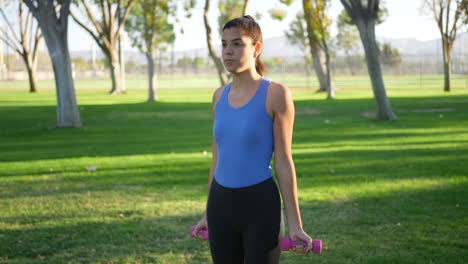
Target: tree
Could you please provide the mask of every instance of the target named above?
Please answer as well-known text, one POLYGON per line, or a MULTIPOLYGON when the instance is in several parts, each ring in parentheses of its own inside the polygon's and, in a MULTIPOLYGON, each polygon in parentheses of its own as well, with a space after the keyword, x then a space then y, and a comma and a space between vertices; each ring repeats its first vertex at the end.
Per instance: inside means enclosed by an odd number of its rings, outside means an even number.
POLYGON ((380 52, 382 56, 381 57, 382 64, 391 67, 398 67, 401 63, 402 62, 400 54, 398 50, 399 49, 395 49, 388 43, 384 43, 380 52))
POLYGON ((396 115, 393 112, 390 102, 387 97, 382 75, 377 44, 376 45, 375 27, 379 14, 379 0, 369 0, 364 3, 360 0, 340 0, 353 23, 357 26, 364 49, 367 66, 371 81, 375 100, 377 108, 377 118, 381 120, 392 120, 396 119, 396 115))
POLYGON ((137 47, 146 56, 148 67, 148 74, 149 92, 148 101, 157 101, 157 96, 156 89, 157 85, 155 73, 155 64, 154 59, 155 51, 163 45, 173 43, 175 39, 174 26, 168 22, 168 18, 175 15, 175 7, 171 5, 171 0, 140 0, 132 10, 126 23, 126 27, 133 45, 137 47))
POLYGON ((451 63, 452 49, 457 35, 457 31, 462 27, 464 22, 468 17, 466 7, 468 0, 425 0, 424 6, 432 12, 441 35, 444 66, 444 91, 449 92, 451 89, 450 79, 451 73, 451 63))
POLYGON ((468 0, 461 0, 462 11, 464 14, 465 19, 463 23, 466 25, 468 25, 468 0))
POLYGON ((204 23, 206 31, 207 47, 208 45, 209 54, 213 61, 216 67, 218 74, 218 76, 220 80, 221 86, 225 86, 228 82, 228 76, 221 59, 216 53, 216 51, 212 42, 212 30, 210 25, 208 16, 209 12, 210 0, 205 0, 204 15, 204 23))
POLYGON ((100 13, 100 19, 99 21, 93 11, 94 9, 90 6, 90 2, 94 2, 97 6, 97 0, 92 1, 86 0, 77 0, 82 3, 85 10, 86 16, 93 26, 88 26, 72 12, 71 15, 75 22, 88 32, 96 42, 110 62, 110 71, 112 82, 112 88, 110 92, 112 94, 125 92, 122 88, 119 58, 117 47, 118 41, 129 12, 136 0, 100 0, 98 9, 100 13))
POLYGON ((355 75, 352 59, 358 52, 359 46, 358 42, 359 36, 356 27, 352 25, 350 19, 345 10, 343 10, 338 17, 337 22, 337 26, 338 32, 336 38, 338 47, 343 48, 345 55, 345 60, 351 75, 355 75))
POLYGON ((0 12, 3 19, 8 26, 9 31, 14 38, 6 38, 5 35, 9 33, 0 26, 1 40, 19 54, 23 60, 27 71, 28 72, 30 92, 38 92, 36 77, 36 73, 38 54, 38 48, 42 35, 38 24, 33 22, 32 15, 29 9, 25 17, 23 14, 23 8, 24 6, 23 1, 18 1, 18 10, 19 34, 17 34, 11 23, 5 14, 4 9, 0 6, 0 12))
MULTIPOLYGON (((310 65, 312 65, 312 59, 310 55, 310 48, 307 36, 305 22, 303 12, 298 12, 295 19, 294 19, 289 26, 289 30, 284 32, 290 43, 298 46, 300 50, 304 51, 304 59, 306 72, 309 76, 311 74, 310 65)), ((270 15, 274 16, 273 14, 270 15)))
POLYGON ((80 116, 76 100, 74 85, 72 74, 71 63, 68 45, 68 18, 70 11, 70 0, 63 0, 59 1, 49 0, 24 0, 24 2, 37 20, 45 40, 52 62, 54 71, 57 96, 57 128, 70 127, 81 127, 80 116))
MULTIPOLYGON (((208 16, 209 12, 210 4, 210 0, 205 0, 204 15, 204 21, 206 32, 206 36, 209 53, 217 69, 218 75, 220 80, 221 86, 225 86, 228 82, 229 77, 224 67, 223 63, 221 59, 216 53, 216 51, 212 42, 212 30, 210 25, 208 16)), ((220 34, 222 34, 222 26, 229 20, 246 14, 246 11, 250 0, 239 1, 231 0, 219 0, 219 6, 220 14, 218 18, 218 22, 220 27, 219 30, 220 34), (243 2, 243 5, 240 3, 243 2)))
MULTIPOLYGON (((317 56, 318 52, 312 52, 312 56, 314 56, 314 63, 320 63, 320 67, 317 65, 316 69, 323 71, 322 79, 320 82, 320 91, 324 90, 327 91, 327 99, 334 99, 335 88, 331 78, 330 53, 328 42, 329 34, 329 28, 331 24, 331 20, 326 16, 326 10, 331 1, 327 0, 303 0, 304 17, 307 25, 307 34, 311 50, 319 49, 325 54, 325 69, 323 66, 320 56, 317 56)), ((320 76, 319 72, 317 76, 320 76)))
MULTIPOLYGON (((314 68, 316 75, 319 81, 320 88, 319 88, 318 92, 327 91, 327 81, 326 72, 325 59, 318 43, 310 42, 309 37, 307 30, 307 23, 305 26, 299 24, 297 16, 290 26, 290 34, 286 33, 286 35, 291 42, 296 42, 295 38, 300 36, 301 30, 307 41, 308 48, 311 55, 312 59, 310 59, 314 68)), ((278 7, 270 9, 269 12, 272 18, 281 21, 286 17, 288 11, 278 7)), ((279 0, 283 5, 289 6, 292 4, 293 0, 279 0)), ((306 23, 306 19, 303 14, 299 17, 303 20, 301 23, 306 23)))

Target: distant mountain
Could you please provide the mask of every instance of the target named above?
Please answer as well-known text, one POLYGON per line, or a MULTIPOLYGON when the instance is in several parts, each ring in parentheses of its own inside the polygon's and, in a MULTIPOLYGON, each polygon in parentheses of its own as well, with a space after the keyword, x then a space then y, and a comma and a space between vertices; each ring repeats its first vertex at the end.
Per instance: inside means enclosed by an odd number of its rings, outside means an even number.
MULTIPOLYGON (((397 48, 403 57, 420 56, 441 56, 441 39, 422 41, 407 38, 403 39, 381 38, 379 36, 378 41, 382 43, 390 43, 393 48, 397 48)), ((299 60, 303 55, 303 51, 298 47, 290 43, 286 37, 272 37, 264 40, 264 48, 262 56, 264 58, 275 57, 281 57, 287 60, 299 60)), ((462 55, 468 57, 468 31, 458 36, 453 49, 453 56, 458 56, 462 55)), ((174 54, 175 61, 184 57, 203 57, 208 58, 208 52, 207 48, 196 49, 183 51, 175 51, 174 54)), ((133 49, 131 50, 126 50, 125 52, 127 60, 131 58, 135 63, 140 64, 146 63, 146 59, 144 55, 133 49)), ((89 50, 71 51, 71 57, 81 57, 87 60, 91 60, 91 47, 89 50)), ((97 49, 96 56, 99 60, 104 57, 101 51, 97 49)), ((342 56, 343 52, 337 51, 337 56, 342 56)), ((163 56, 168 57, 172 55, 168 52, 163 56)), ((218 54, 220 51, 218 47, 218 54)))
MULTIPOLYGON (((433 56, 440 55, 442 51, 441 45, 442 45, 441 39, 430 40, 426 41, 421 41, 414 39, 400 39, 378 38, 378 41, 382 43, 390 43, 392 47, 397 48, 402 55, 424 55, 433 56)), ((468 32, 458 35, 453 48, 453 55, 456 56, 464 54, 464 55, 468 56, 468 32)))

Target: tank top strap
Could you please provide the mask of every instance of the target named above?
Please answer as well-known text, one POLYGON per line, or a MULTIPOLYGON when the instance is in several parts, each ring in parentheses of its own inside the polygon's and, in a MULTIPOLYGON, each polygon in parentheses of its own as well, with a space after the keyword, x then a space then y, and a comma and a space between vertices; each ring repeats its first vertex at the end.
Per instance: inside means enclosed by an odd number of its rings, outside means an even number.
POLYGON ((262 77, 262 79, 258 89, 260 90, 258 91, 259 95, 258 98, 262 106, 265 103, 268 90, 268 88, 271 82, 271 80, 266 78, 262 77))
POLYGON ((228 104, 228 96, 227 96, 229 91, 232 84, 232 82, 231 82, 227 84, 223 90, 223 91, 218 103, 227 104, 228 104))

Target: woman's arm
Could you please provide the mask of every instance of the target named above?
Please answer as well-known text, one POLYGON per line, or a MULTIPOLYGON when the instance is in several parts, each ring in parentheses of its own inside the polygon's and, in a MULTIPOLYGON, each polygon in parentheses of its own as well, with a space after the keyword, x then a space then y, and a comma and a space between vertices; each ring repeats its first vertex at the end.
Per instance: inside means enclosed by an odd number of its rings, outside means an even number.
MULTIPOLYGON (((312 240, 303 230, 298 200, 297 191, 296 174, 291 152, 292 139, 294 119, 294 106, 290 90, 286 87, 280 84, 272 83, 269 99, 271 112, 273 119, 274 147, 274 157, 275 171, 279 183, 288 222, 289 235, 291 239, 305 241, 308 245, 309 250, 312 246, 312 240)), ((304 253, 304 251, 298 250, 304 253)))
MULTIPOLYGON (((213 134, 212 139, 212 161, 209 174, 208 185, 208 192, 214 175, 214 173, 215 169, 217 165, 217 144, 215 140, 213 134)), ((213 95, 212 100, 212 113, 213 123, 214 125, 215 115, 215 109, 224 88, 225 87, 222 87, 217 89, 213 95)))
MULTIPOLYGON (((217 145, 215 140, 213 136, 212 143, 212 161, 209 173, 208 182, 208 194, 210 189, 210 188, 214 174, 215 169, 217 165, 217 145)), ((207 229, 208 225, 206 215, 206 208, 201 219, 198 223, 194 231, 195 234, 199 234, 199 229, 200 230, 203 229, 207 229)), ((213 95, 212 102, 212 111, 213 121, 214 123, 215 115, 215 108, 218 101, 222 92, 223 88, 218 88, 213 95)), ((204 240, 206 239, 202 236, 204 235, 199 235, 197 239, 204 240)))

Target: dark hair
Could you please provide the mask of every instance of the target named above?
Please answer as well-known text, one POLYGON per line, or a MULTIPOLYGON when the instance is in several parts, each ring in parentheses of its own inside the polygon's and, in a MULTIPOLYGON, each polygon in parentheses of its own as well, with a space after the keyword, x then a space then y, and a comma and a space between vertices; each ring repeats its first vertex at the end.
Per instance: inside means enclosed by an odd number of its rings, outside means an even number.
MULTIPOLYGON (((261 29, 257 22, 256 22, 254 18, 249 15, 244 15, 246 16, 235 18, 229 21, 223 26, 223 30, 230 28, 236 28, 240 30, 244 34, 251 38, 254 45, 259 42, 263 45, 263 39, 261 29)), ((257 54, 255 62, 255 66, 257 73, 263 76, 263 73, 267 70, 265 65, 262 62, 260 58, 260 54, 257 54)))

